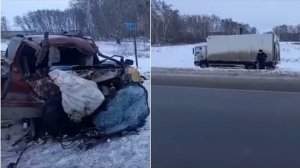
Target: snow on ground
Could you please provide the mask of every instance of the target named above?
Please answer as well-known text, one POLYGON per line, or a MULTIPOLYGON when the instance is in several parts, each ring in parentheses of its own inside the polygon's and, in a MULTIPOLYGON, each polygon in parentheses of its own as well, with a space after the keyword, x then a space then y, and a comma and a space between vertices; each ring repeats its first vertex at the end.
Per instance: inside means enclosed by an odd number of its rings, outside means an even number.
POLYGON ((8 47, 9 40, 1 40, 1 51, 6 51, 7 45, 8 47))
POLYGON ((194 61, 193 53, 192 52, 194 47, 205 44, 206 43, 200 43, 196 44, 180 45, 172 46, 152 47, 151 48, 151 66, 154 67, 166 67, 171 68, 175 67, 188 68, 195 68, 194 61))
MULTIPOLYGON (((151 66, 154 67, 178 68, 193 68, 200 69, 194 65, 194 55, 193 57, 192 51, 193 47, 205 44, 206 43, 201 43, 197 44, 181 45, 173 46, 151 47, 151 66)), ((281 62, 277 65, 277 69, 274 71, 300 71, 300 43, 294 42, 280 42, 281 60, 281 62)), ((215 68, 207 68, 211 70, 217 69, 215 68)))
MULTIPOLYGON (((121 42, 121 46, 114 41, 97 41, 95 42, 99 49, 99 50, 102 54, 110 56, 114 55, 118 55, 125 56, 125 59, 132 59, 134 62, 134 66, 136 65, 135 62, 134 45, 133 41, 129 41, 121 42)), ((145 76, 150 77, 150 42, 145 42, 139 41, 138 40, 137 45, 138 66, 139 71, 145 76)))
POLYGON ((278 70, 296 71, 300 71, 300 42, 281 42, 280 44, 281 60, 279 64, 278 65, 278 70))

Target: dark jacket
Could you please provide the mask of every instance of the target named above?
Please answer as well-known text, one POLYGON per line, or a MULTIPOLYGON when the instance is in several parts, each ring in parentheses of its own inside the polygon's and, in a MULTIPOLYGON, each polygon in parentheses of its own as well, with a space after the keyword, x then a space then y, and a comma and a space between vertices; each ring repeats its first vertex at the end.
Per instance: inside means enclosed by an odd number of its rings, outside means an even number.
POLYGON ((258 62, 265 62, 267 57, 267 56, 263 51, 262 53, 258 53, 256 59, 258 62))

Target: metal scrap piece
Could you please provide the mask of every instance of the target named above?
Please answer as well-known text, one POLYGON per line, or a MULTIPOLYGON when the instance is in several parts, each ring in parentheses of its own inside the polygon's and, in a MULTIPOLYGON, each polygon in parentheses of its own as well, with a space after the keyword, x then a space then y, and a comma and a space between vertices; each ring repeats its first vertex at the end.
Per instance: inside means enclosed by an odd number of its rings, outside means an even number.
POLYGON ((39 96, 44 99, 48 99, 49 97, 50 96, 58 94, 60 91, 58 86, 54 84, 54 82, 48 77, 47 77, 33 81, 30 81, 28 82, 31 86, 32 87, 34 92, 39 96))

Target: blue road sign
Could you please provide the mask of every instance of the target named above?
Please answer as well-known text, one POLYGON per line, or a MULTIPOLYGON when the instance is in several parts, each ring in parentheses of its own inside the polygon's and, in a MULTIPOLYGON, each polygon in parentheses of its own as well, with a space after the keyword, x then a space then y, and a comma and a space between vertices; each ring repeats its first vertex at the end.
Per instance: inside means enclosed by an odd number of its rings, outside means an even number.
POLYGON ((128 30, 132 30, 136 29, 136 23, 125 23, 125 28, 128 30))

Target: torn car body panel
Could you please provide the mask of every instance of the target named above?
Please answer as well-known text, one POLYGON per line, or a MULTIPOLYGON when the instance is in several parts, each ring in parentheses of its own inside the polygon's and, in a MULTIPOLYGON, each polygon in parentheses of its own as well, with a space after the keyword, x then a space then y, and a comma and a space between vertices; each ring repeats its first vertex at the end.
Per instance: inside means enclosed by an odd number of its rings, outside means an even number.
MULTIPOLYGON (((69 59, 64 57, 76 56, 81 60, 77 61, 81 65, 93 65, 93 57, 97 52, 97 47, 93 46, 93 43, 87 40, 76 37, 61 36, 51 35, 49 39, 49 47, 59 47, 66 52, 59 51, 62 58, 57 59, 57 54, 47 55, 45 56, 47 65, 43 66, 39 69, 36 64, 38 53, 43 52, 42 44, 44 39, 42 35, 35 35, 31 36, 18 36, 11 38, 5 55, 1 57, 1 93, 2 119, 12 119, 12 120, 24 118, 32 118, 41 116, 41 114, 43 107, 43 101, 49 90, 46 89, 37 91, 40 85, 41 80, 47 77, 47 73, 42 73, 44 69, 48 69, 50 66, 48 60, 50 60, 54 63, 59 63, 62 59, 62 64, 67 64, 67 62, 73 58, 69 59), (71 49, 74 55, 67 55, 68 49, 71 49), (82 60, 81 57, 85 57, 82 60)), ((47 86, 44 82, 43 86, 47 86)), ((73 65, 73 62, 69 63, 73 65)))
MULTIPOLYGON (((31 88, 29 84, 25 82, 24 76, 22 73, 22 69, 20 65, 21 63, 21 58, 18 56, 22 49, 27 43, 26 41, 19 40, 19 38, 12 38, 12 40, 9 44, 5 56, 1 58, 3 62, 1 68, 5 71, 1 73, 1 89, 2 93, 1 97, 2 101, 1 100, 2 111, 1 115, 2 119, 18 119, 25 118, 22 116, 29 117, 36 117, 41 115, 40 110, 42 107, 42 103, 31 96, 31 88)), ((37 48, 37 45, 33 45, 37 48)), ((32 43, 27 44, 32 45, 32 43)))

